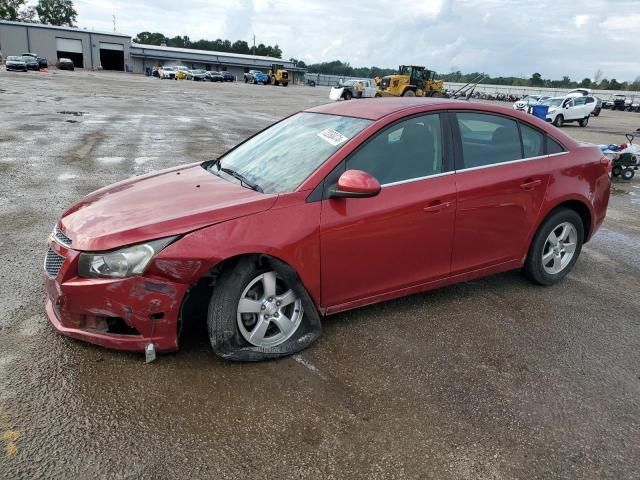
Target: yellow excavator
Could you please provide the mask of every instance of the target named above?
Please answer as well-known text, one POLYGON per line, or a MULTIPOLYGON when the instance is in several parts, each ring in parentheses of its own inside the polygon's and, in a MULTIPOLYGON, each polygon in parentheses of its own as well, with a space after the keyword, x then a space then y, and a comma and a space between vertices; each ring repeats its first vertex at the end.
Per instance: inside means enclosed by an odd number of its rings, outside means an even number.
POLYGON ((271 84, 276 86, 281 84, 286 87, 289 81, 289 75, 287 70, 285 70, 283 64, 272 64, 271 69, 268 73, 269 78, 271 84))
POLYGON ((443 80, 435 80, 435 72, 427 69, 423 66, 407 65, 400 65, 398 74, 395 74, 383 77, 378 84, 377 89, 376 96, 392 96, 396 97, 403 96, 411 97, 415 96, 424 97, 445 97, 443 80))

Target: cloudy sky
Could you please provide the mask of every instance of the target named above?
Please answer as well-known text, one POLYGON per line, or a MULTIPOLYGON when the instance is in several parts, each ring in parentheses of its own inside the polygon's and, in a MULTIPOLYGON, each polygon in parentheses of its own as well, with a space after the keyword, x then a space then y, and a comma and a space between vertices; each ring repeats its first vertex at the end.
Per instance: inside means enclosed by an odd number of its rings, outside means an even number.
POLYGON ((423 64, 441 72, 460 70, 464 72, 484 71, 492 75, 528 76, 537 71, 545 78, 559 78, 567 74, 573 79, 592 78, 599 68, 608 79, 633 80, 640 75, 640 2, 636 0, 428 0, 360 1, 324 0, 75 0, 79 26, 97 30, 113 30, 112 15, 116 16, 117 30, 134 36, 141 31, 159 31, 169 36, 188 35, 193 41, 201 38, 251 41, 255 33, 257 43, 279 44, 286 58, 295 57, 309 63, 338 59, 349 62, 354 66, 395 66, 408 63, 423 64))

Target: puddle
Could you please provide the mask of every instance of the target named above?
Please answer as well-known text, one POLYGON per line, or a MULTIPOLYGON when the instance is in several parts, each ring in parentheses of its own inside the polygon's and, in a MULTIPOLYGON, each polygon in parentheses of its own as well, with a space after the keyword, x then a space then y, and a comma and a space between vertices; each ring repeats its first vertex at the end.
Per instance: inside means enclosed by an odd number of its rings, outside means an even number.
POLYGON ((134 159, 135 164, 137 165, 141 165, 148 162, 156 159, 158 157, 138 157, 134 159))
POLYGON ((76 111, 60 111, 56 113, 58 113, 64 115, 83 116, 84 116, 86 112, 76 111))
POLYGON ((180 122, 185 123, 191 123, 192 121, 192 119, 188 117, 176 117, 175 119, 180 122))
POLYGON ((125 159, 125 157, 98 157, 96 160, 101 163, 106 164, 115 164, 123 162, 125 159))
POLYGON ((77 175, 70 173, 63 173, 59 175, 58 174, 57 180, 60 181, 64 181, 74 179, 78 177, 77 175))

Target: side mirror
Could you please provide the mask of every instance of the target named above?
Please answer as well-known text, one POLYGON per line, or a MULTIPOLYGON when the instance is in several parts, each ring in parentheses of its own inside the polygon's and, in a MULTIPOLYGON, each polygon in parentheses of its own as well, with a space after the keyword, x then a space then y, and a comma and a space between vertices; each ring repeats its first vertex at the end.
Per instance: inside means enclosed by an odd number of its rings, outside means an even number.
POLYGON ((346 170, 340 177, 337 184, 329 189, 329 198, 363 198, 374 197, 380 193, 381 187, 378 181, 371 175, 366 172, 359 170, 346 170))

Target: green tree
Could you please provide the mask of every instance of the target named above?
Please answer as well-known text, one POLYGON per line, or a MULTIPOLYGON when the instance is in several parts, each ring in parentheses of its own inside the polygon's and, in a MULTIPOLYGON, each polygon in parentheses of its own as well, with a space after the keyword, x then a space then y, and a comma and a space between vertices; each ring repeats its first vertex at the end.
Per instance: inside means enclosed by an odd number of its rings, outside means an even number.
POLYGON ((588 88, 591 86, 591 79, 589 78, 584 78, 580 83, 579 87, 588 88))
POLYGON ((162 33, 156 32, 153 33, 145 31, 146 32, 140 32, 133 40, 134 43, 159 46, 164 42, 166 43, 167 39, 162 33))
POLYGON ((19 21, 19 11, 23 8, 25 4, 25 0, 0 0, 0 19, 4 20, 15 21, 19 21))
POLYGON ((612 78, 609 84, 609 89, 612 90, 620 90, 621 88, 621 84, 614 78, 612 78))
POLYGON ((542 78, 541 74, 537 72, 533 74, 529 80, 531 86, 542 86, 544 85, 544 81, 542 78))
POLYGON ((59 26, 64 26, 62 25, 73 27, 77 17, 77 13, 73 6, 73 2, 70 0, 40 0, 35 8, 39 18, 42 23, 59 26))

